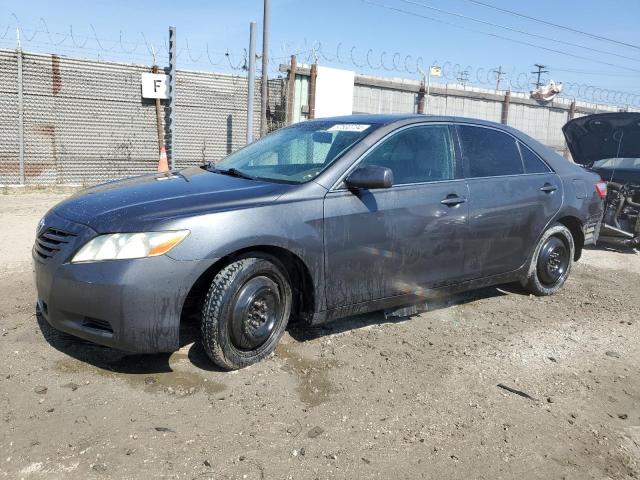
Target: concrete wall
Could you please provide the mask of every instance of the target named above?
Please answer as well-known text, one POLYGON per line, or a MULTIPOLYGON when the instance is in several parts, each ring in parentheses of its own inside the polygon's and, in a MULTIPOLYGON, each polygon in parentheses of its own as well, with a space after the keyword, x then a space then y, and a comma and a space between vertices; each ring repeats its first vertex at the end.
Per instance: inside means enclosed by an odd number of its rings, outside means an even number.
MULTIPOLYGON (((569 156, 561 129, 570 117, 572 99, 562 97, 558 97, 551 102, 543 105, 529 98, 527 93, 511 92, 507 113, 507 124, 521 130, 564 155, 569 156)), ((425 99, 425 108, 423 113, 437 115, 457 116, 482 119, 502 123, 503 109, 507 92, 464 86, 457 84, 441 84, 431 80, 430 93, 425 99)), ((419 104, 421 81, 399 78, 386 78, 355 74, 352 107, 353 113, 419 113, 419 104)), ((576 101, 573 118, 596 113, 617 112, 618 106, 598 104, 576 101)), ((297 75, 298 79, 309 74, 309 65, 298 65, 297 75)), ((289 66, 284 64, 279 67, 283 74, 288 72, 289 66)), ((296 102, 304 105, 306 100, 296 98, 296 102)))
MULTIPOLYGON (((521 130, 564 155, 566 147, 561 128, 568 121, 571 100, 559 98, 546 105, 540 105, 521 93, 512 93, 508 111, 508 119, 507 124, 521 130)), ((469 87, 465 88, 459 85, 443 85, 437 84, 431 86, 429 97, 425 101, 425 114, 457 116, 482 119, 501 123, 506 92, 469 87)), ((385 79, 367 76, 356 76, 353 101, 353 113, 417 113, 420 82, 406 79, 385 79)), ((617 107, 609 105, 599 105, 576 101, 575 117, 594 113, 615 112, 617 107)))

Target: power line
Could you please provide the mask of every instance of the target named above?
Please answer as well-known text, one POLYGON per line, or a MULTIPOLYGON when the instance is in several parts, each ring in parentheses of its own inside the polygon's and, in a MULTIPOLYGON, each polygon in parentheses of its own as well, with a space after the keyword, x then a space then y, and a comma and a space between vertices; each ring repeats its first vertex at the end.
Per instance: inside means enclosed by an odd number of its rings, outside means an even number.
POLYGON ((570 73, 576 73, 586 75, 591 75, 607 77, 614 77, 631 78, 629 79, 637 78, 639 74, 629 73, 612 73, 600 71, 593 71, 577 69, 573 69, 557 68, 552 66, 549 68, 553 68, 554 71, 570 73))
POLYGON ((402 2, 449 15, 486 25, 525 35, 532 37, 554 42, 582 49, 587 49, 593 52, 614 56, 620 58, 637 62, 640 62, 640 59, 619 54, 612 52, 586 47, 582 45, 530 32, 480 19, 466 15, 442 9, 415 1, 409 0, 399 0, 402 2))
POLYGON ((630 71, 640 73, 640 70, 633 68, 610 63, 604 61, 567 52, 539 45, 493 33, 486 32, 466 27, 450 22, 403 9, 367 0, 360 0, 364 3, 394 11, 407 15, 413 16, 448 25, 457 28, 473 32, 532 47, 578 59, 584 60, 630 71))
POLYGON ((640 50, 640 46, 620 41, 591 33, 570 27, 558 24, 534 17, 486 3, 476 0, 463 0, 473 4, 503 12, 550 26, 572 32, 587 36, 591 38, 616 44, 640 50))

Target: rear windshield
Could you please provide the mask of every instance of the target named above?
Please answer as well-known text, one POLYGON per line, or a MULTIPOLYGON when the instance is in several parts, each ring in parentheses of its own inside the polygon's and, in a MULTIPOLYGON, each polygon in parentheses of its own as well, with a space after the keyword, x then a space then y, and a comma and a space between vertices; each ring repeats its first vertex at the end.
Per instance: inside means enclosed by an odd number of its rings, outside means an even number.
POLYGON ((314 178, 348 150, 378 127, 378 124, 364 123, 352 123, 329 121, 313 121, 301 123, 276 131, 232 154, 215 165, 215 170, 222 171, 233 169, 236 173, 262 180, 290 183, 304 183, 314 178))
POLYGON ((594 167, 599 168, 616 168, 631 169, 640 170, 640 158, 613 158, 609 159, 599 160, 594 163, 594 167))

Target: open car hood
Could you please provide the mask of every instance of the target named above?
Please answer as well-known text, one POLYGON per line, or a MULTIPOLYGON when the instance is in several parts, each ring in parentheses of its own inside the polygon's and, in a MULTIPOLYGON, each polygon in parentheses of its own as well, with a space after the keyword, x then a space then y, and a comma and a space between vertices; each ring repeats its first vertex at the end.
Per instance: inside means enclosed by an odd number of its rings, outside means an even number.
POLYGON ((574 162, 589 167, 599 160, 614 158, 640 158, 640 112, 620 112, 589 115, 569 121, 562 129, 574 162))

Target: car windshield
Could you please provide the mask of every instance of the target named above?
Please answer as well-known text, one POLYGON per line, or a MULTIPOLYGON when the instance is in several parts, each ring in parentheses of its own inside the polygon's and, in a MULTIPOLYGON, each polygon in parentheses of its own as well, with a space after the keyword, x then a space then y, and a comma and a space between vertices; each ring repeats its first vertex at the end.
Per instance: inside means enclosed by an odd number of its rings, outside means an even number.
POLYGON ((594 167, 599 168, 618 168, 640 170, 640 158, 613 158, 609 159, 605 159, 594 162, 594 167))
POLYGON ((359 141, 378 126, 370 123, 351 123, 331 121, 312 121, 297 124, 274 132, 234 153, 209 168, 215 172, 263 180, 297 184, 310 181, 359 141))

